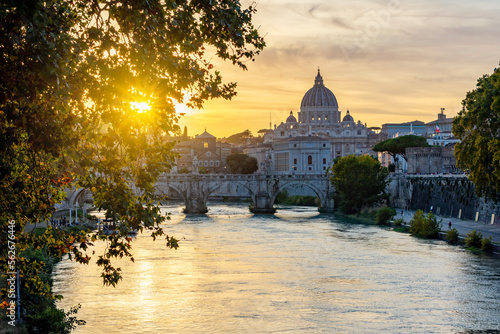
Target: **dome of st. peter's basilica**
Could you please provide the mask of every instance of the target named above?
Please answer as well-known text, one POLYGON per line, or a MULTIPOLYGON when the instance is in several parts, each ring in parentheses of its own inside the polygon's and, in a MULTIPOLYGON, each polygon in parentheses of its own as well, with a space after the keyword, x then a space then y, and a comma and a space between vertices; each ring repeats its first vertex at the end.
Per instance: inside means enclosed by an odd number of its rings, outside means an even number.
POLYGON ((337 100, 333 92, 324 85, 322 75, 321 77, 320 72, 318 68, 318 73, 315 79, 315 82, 313 87, 307 91, 302 100, 301 105, 301 110, 309 109, 307 108, 312 107, 332 107, 333 110, 338 111, 338 105, 337 100))

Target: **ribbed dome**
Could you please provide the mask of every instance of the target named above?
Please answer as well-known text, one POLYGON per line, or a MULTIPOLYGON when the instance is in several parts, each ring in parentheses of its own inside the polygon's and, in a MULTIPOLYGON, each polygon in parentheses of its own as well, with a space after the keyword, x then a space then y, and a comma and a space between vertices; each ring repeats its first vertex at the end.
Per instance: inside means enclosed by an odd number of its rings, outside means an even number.
POLYGON ((290 114, 286 120, 286 123, 296 123, 297 121, 297 119, 293 116, 293 112, 291 111, 290 110, 290 114))
POLYGON ((345 122, 354 122, 354 121, 353 117, 349 114, 349 110, 348 109, 345 116, 344 116, 342 121, 345 122))
POLYGON ((318 68, 318 73, 315 79, 314 87, 307 91, 302 100, 301 104, 301 108, 308 107, 334 107, 337 111, 338 105, 335 95, 329 89, 324 86, 322 77, 318 68))

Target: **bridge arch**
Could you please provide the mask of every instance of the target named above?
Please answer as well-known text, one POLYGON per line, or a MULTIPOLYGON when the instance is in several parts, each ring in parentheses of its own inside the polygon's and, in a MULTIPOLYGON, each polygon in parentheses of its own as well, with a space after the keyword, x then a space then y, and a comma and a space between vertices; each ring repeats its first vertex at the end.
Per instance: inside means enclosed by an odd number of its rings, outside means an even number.
POLYGON ((291 181, 279 183, 278 188, 274 192, 271 197, 273 205, 280 191, 288 188, 297 187, 306 187, 312 190, 316 195, 319 199, 320 203, 320 208, 326 205, 328 194, 324 189, 320 189, 316 184, 311 183, 298 180, 291 181))
POLYGON ((78 188, 71 192, 67 198, 67 203, 69 208, 73 208, 79 204, 78 206, 82 206, 81 205, 87 199, 85 198, 87 190, 83 188, 78 188), (83 202, 82 203, 78 203, 81 202, 83 202))
POLYGON ((183 196, 183 193, 180 187, 182 185, 178 183, 165 183, 167 184, 162 184, 162 188, 164 189, 159 189, 158 185, 156 188, 156 194, 158 194, 169 197, 170 192, 170 188, 171 189, 177 193, 183 201, 184 199, 185 201, 185 196, 183 196))
POLYGON ((161 187, 173 190, 178 193, 185 204, 184 213, 206 213, 208 210, 206 204, 209 196, 215 191, 220 188, 221 184, 220 182, 216 182, 211 178, 195 176, 191 177, 185 175, 177 177, 164 177, 163 180, 157 183, 157 191, 161 191, 161 187))
POLYGON ((308 187, 319 197, 321 205, 320 211, 325 212, 329 212, 333 210, 333 200, 330 194, 330 185, 328 177, 324 175, 264 175, 260 174, 244 175, 225 175, 217 174, 195 175, 180 175, 173 174, 169 175, 164 175, 157 184, 157 188, 168 186, 180 194, 186 205, 184 212, 189 213, 205 213, 208 211, 206 203, 210 195, 222 187, 222 185, 227 185, 227 189, 233 187, 247 190, 252 200, 251 211, 255 213, 273 213, 277 210, 272 206, 280 190, 298 185, 308 187))

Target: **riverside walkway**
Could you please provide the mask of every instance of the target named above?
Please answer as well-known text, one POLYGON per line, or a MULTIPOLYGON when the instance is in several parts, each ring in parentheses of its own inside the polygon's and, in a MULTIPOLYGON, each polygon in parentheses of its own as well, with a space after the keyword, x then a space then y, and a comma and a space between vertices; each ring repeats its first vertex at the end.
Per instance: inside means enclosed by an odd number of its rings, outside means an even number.
MULTIPOLYGON (((450 217, 436 216, 438 222, 442 219, 442 231, 445 232, 449 229, 449 222, 451 222, 451 228, 455 228, 458 232, 461 237, 466 237, 467 233, 476 230, 481 233, 483 237, 487 237, 492 236, 492 243, 500 244, 500 224, 488 224, 483 222, 471 220, 464 220, 456 218, 450 217)), ((403 218, 408 225, 416 212, 414 211, 403 210, 403 218)), ((398 210, 396 218, 401 218, 401 210, 398 210)))

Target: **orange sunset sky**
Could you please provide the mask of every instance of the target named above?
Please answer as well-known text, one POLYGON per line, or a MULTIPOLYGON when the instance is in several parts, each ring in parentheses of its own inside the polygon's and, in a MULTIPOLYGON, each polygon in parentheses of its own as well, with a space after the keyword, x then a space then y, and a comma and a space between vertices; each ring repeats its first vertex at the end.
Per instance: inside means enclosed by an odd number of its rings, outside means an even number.
MULTIPOLYGON (((347 108, 355 120, 371 126, 379 126, 384 123, 419 120, 429 122, 435 119, 442 107, 449 118, 461 111, 461 103, 467 92, 475 88, 477 79, 484 74, 491 74, 500 61, 500 2, 495 0, 472 1, 456 0, 396 0, 382 1, 356 0, 351 1, 327 0, 263 0, 258 2, 253 22, 265 38, 267 46, 254 62, 248 62, 248 72, 226 63, 212 60, 222 74, 224 80, 238 82, 238 95, 230 101, 220 100, 208 101, 202 110, 189 110, 179 123, 183 127, 187 125, 190 137, 206 130, 217 137, 225 137, 249 128, 255 136, 259 129, 269 128, 270 118, 273 125, 283 123, 291 110, 296 114, 300 111, 300 103, 303 96, 312 86, 319 66, 326 86, 335 94, 343 117, 347 108)), ((250 5, 250 1, 242 1, 244 7, 250 5)))

